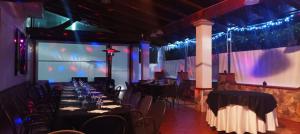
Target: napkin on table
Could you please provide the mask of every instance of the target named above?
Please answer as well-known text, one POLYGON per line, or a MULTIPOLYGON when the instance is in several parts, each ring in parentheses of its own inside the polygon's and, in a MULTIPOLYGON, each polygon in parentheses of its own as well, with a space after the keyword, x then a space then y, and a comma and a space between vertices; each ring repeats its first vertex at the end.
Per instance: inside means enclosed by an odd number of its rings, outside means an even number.
POLYGON ((60 100, 63 102, 80 102, 77 100, 60 100))
POLYGON ((79 107, 75 107, 70 106, 68 107, 59 108, 62 110, 73 111, 80 109, 79 107))
POLYGON ((101 113, 99 114, 104 113, 108 112, 108 110, 90 110, 92 111, 88 111, 88 113, 101 113))
POLYGON ((110 103, 114 101, 111 100, 103 100, 103 103, 110 103))
POLYGON ((103 108, 107 108, 112 109, 122 107, 119 105, 105 105, 101 106, 103 108))

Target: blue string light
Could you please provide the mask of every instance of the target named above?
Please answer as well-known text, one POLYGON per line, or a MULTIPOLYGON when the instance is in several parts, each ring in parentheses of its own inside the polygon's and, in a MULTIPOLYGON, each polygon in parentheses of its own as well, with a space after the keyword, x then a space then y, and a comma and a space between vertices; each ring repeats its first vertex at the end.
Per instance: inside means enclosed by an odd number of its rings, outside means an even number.
MULTIPOLYGON (((252 31, 256 30, 260 30, 272 27, 281 25, 288 22, 292 21, 295 15, 293 14, 283 18, 282 18, 275 20, 262 23, 252 25, 243 27, 233 27, 227 28, 227 32, 233 31, 235 32, 252 31)), ((183 41, 177 41, 173 43, 168 43, 168 45, 163 48, 167 51, 174 49, 182 48, 183 47, 187 46, 192 43, 196 43, 196 39, 195 38, 191 39, 187 38, 183 41)), ((226 35, 226 33, 224 32, 220 32, 212 35, 212 40, 215 40, 220 38, 221 37, 226 35)))
POLYGON ((183 41, 177 41, 173 43, 168 43, 168 45, 163 47, 165 48, 164 49, 168 51, 174 49, 185 47, 192 43, 195 44, 196 42, 195 38, 191 39, 187 38, 183 41))

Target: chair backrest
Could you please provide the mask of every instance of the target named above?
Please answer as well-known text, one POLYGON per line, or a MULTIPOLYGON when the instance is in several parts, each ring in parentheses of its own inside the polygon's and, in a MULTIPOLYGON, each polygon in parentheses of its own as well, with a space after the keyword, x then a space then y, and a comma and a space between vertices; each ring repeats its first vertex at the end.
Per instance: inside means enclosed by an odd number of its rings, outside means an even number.
POLYGON ((166 102, 164 101, 157 101, 153 103, 152 103, 151 107, 147 115, 153 118, 155 123, 154 125, 155 127, 155 132, 158 133, 159 131, 159 130, 161 123, 162 122, 166 112, 166 102))
POLYGON ((84 133, 79 131, 73 130, 57 130, 59 131, 54 131, 47 134, 84 134, 84 133))
POLYGON ((98 133, 105 134, 125 134, 127 124, 126 120, 122 117, 117 115, 104 115, 100 116, 97 116, 92 118, 88 120, 81 126, 80 131, 81 131, 87 134, 100 134, 98 133))
POLYGON ((118 87, 115 87, 114 94, 114 96, 117 100, 119 97, 120 93, 122 89, 122 87, 120 86, 116 86, 118 87))
POLYGON ((133 94, 132 93, 130 100, 130 105, 134 107, 137 107, 139 102, 141 98, 141 92, 137 92, 133 94))
POLYGON ((72 79, 70 80, 74 81, 72 80, 79 81, 80 80, 84 82, 88 82, 88 77, 72 77, 72 79))
POLYGON ((122 98, 122 103, 125 104, 129 104, 130 103, 130 99, 132 94, 132 90, 127 89, 124 93, 124 94, 122 98))
POLYGON ((16 134, 18 133, 15 125, 12 119, 9 115, 6 110, 4 110, 2 105, 0 103, 0 125, 1 123, 0 128, 0 133, 7 134, 16 134))
POLYGON ((152 103, 152 101, 153 97, 151 96, 146 96, 143 98, 142 99, 139 105, 138 110, 139 111, 144 115, 146 115, 148 112, 152 103))

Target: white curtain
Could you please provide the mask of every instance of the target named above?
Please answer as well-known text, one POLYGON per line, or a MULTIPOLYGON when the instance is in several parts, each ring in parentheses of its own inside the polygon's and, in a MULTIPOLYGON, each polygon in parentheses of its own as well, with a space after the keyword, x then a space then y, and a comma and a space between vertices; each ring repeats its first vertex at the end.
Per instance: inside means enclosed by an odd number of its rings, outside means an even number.
MULTIPOLYGON (((184 59, 179 59, 181 60, 173 60, 165 61, 164 64, 164 68, 163 70, 167 73, 167 77, 173 78, 177 78, 177 72, 184 71, 185 71, 185 63, 184 59)), ((191 56, 187 58, 187 69, 188 75, 190 80, 195 80, 195 56, 191 56)), ((212 72, 213 80, 217 80, 218 76, 219 60, 218 55, 213 55, 212 58, 212 62, 213 68, 212 66, 213 71, 212 72)))
POLYGON ((181 70, 184 71, 185 62, 184 59, 179 59, 181 60, 171 60, 165 61, 163 67, 164 65, 164 69, 163 69, 167 77, 171 78, 175 78, 176 80, 177 76, 177 72, 180 72, 181 70))
POLYGON ((188 57, 187 60, 187 69, 188 75, 190 80, 195 80, 195 56, 190 56, 192 57, 188 57))
MULTIPOLYGON (((284 47, 265 50, 259 50, 236 52, 232 52, 231 63, 231 72, 235 73, 237 83, 253 84, 257 84, 261 85, 265 81, 269 85, 275 86, 294 87, 300 87, 300 49, 299 45, 294 47, 284 47)), ((226 54, 220 54, 219 57, 220 57, 219 61, 220 65, 220 72, 224 69, 224 65, 228 63, 223 59, 226 59, 226 54)))
POLYGON ((227 70, 228 61, 227 54, 228 53, 220 53, 219 55, 218 53, 219 59, 219 73, 223 73, 226 69, 227 70))
POLYGON ((60 43, 38 42, 38 80, 48 80, 51 82, 67 82, 71 81, 71 77, 88 77, 88 81, 93 81, 94 77, 102 77, 106 76, 107 71, 106 64, 106 54, 102 50, 107 46, 98 44, 92 45, 86 44, 64 43, 60 43))
POLYGON ((112 60, 112 79, 116 80, 115 81, 115 85, 117 86, 121 86, 122 90, 127 88, 126 87, 125 82, 128 82, 129 80, 129 66, 128 62, 129 56, 129 50, 128 46, 114 46, 113 44, 112 48, 113 48, 120 51, 120 52, 114 54, 114 56, 112 60))

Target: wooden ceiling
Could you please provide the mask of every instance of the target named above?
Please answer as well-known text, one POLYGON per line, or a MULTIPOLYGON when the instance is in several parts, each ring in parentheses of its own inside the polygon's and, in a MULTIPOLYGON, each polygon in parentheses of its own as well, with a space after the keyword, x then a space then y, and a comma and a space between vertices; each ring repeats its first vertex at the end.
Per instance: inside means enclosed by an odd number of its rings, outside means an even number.
MULTIPOLYGON (((102 32, 97 34, 101 40, 109 42, 121 41, 122 42, 138 42, 143 39, 152 41, 152 38, 155 38, 164 34, 164 31, 160 30, 165 26, 173 22, 181 19, 195 12, 205 8, 222 1, 223 0, 44 0, 44 6, 45 10, 73 19, 73 21, 81 21, 89 24, 94 25, 112 32, 102 32)), ((31 29, 31 31, 41 31, 41 29, 31 29)), ((95 39, 95 34, 91 36, 95 39)))
MULTIPOLYGON (((44 9, 72 19, 74 21, 81 21, 98 27, 105 30, 101 32, 89 32, 77 31, 75 35, 73 31, 62 31, 73 23, 66 23, 62 25, 51 29, 31 28, 28 30, 32 38, 51 40, 75 40, 76 36, 80 37, 81 41, 97 41, 123 43, 137 43, 142 40, 150 41, 153 44, 162 45, 189 37, 193 37, 195 33, 195 29, 188 20, 192 15, 209 8, 211 12, 215 12, 215 14, 222 13, 223 10, 219 8, 210 8, 212 7, 223 3, 227 7, 231 7, 238 2, 243 3, 250 0, 43 0, 44 5, 44 9), (183 27, 181 23, 186 23, 183 27)), ((290 13, 299 11, 300 7, 300 0, 258 0, 259 4, 244 7, 225 14, 210 18, 214 23, 213 32, 225 31, 228 26, 243 26, 267 21, 281 17, 290 13)), ((40 1, 38 0, 22 0, 25 1, 40 1)))

